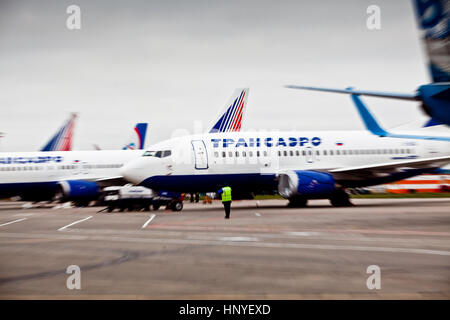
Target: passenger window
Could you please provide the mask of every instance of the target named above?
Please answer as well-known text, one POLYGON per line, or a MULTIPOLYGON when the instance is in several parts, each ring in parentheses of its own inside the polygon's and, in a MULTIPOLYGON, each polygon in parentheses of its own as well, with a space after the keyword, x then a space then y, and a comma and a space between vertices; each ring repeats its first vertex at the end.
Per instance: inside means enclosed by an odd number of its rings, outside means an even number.
POLYGON ((222 153, 222 157, 225 158, 226 157, 226 153, 224 150, 222 153))
POLYGON ((249 157, 253 157, 253 152, 251 151, 249 151, 249 157))
POLYGON ((290 156, 293 156, 294 154, 292 150, 290 152, 290 156))
POLYGON ((333 150, 330 150, 329 153, 331 155, 333 155, 333 150))
POLYGON ((263 154, 266 158, 267 156, 267 151, 264 151, 263 154))
POLYGON ((260 151, 257 151, 257 157, 260 157, 260 151))
POLYGON ((287 156, 287 151, 284 151, 283 154, 285 156, 287 156))
POLYGON ((235 153, 236 157, 239 157, 239 152, 237 150, 235 153))
POLYGON ((340 155, 340 151, 338 150, 336 150, 336 155, 340 155))
POLYGON ((296 151, 296 156, 299 156, 300 154, 300 153, 297 149, 296 151))
POLYGON ((229 154, 229 157, 232 157, 233 155, 234 154, 230 151, 228 154, 229 154))
POLYGON ((316 155, 320 155, 320 151, 318 150, 316 150, 316 155))
POLYGON ((246 157, 246 152, 244 150, 242 153, 243 158, 244 157, 246 157))

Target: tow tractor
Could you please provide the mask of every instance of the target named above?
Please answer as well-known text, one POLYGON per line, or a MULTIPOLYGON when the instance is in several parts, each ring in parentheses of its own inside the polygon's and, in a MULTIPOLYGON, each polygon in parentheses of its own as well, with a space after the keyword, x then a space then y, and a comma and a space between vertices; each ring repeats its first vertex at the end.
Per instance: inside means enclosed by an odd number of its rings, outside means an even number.
POLYGON ((115 209, 119 209, 120 213, 126 209, 129 211, 138 211, 143 210, 148 211, 152 208, 157 211, 161 206, 165 205, 166 209, 170 209, 173 211, 181 211, 183 207, 183 198, 182 194, 165 191, 156 192, 151 189, 140 186, 127 185, 123 186, 111 186, 103 189, 103 204, 107 206, 107 211, 111 212, 115 209))
POLYGON ((159 191, 157 195, 157 196, 154 197, 152 202, 152 206, 154 210, 158 210, 161 206, 165 205, 166 209, 170 209, 173 211, 181 211, 183 208, 183 194, 179 193, 172 192, 166 191, 159 191))

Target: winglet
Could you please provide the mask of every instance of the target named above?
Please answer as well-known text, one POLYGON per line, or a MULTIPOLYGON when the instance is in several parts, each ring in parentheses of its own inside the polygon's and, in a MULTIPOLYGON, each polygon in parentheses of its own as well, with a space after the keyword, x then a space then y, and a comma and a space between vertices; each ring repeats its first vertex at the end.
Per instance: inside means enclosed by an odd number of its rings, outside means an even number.
POLYGON ((374 117, 367 108, 359 97, 359 95, 354 94, 350 94, 353 101, 356 106, 359 113, 366 127, 369 131, 375 135, 382 136, 387 136, 388 134, 378 123, 374 117))

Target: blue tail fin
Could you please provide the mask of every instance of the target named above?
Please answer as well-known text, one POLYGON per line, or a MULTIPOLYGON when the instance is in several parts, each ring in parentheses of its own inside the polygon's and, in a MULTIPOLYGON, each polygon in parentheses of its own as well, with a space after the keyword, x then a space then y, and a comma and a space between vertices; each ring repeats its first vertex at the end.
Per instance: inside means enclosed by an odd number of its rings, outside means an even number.
POLYGON ((415 0, 414 2, 419 26, 422 32, 422 40, 425 46, 428 58, 429 69, 433 82, 450 82, 450 44, 449 40, 450 30, 450 1, 446 0, 415 0))
POLYGON ((131 138, 130 138, 128 143, 121 149, 125 150, 131 150, 144 149, 147 130, 148 124, 146 123, 137 123, 135 127, 131 138))

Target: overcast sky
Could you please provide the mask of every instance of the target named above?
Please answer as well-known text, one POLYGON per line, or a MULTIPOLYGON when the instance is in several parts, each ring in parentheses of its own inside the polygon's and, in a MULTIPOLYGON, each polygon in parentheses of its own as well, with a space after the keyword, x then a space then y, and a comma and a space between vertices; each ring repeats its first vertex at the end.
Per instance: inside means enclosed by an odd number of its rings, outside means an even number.
MULTIPOLYGON (((194 123, 200 121, 206 129, 216 117, 236 87, 250 87, 247 111, 242 129, 317 130, 352 130, 364 128, 349 97, 342 95, 310 92, 281 88, 286 84, 326 86, 343 88, 349 86, 365 89, 410 92, 429 80, 411 1, 346 0, 342 1, 195 1, 191 0, 173 1, 0 1, 0 132, 7 133, 0 141, 0 151, 37 151, 62 124, 72 111, 79 113, 74 140, 74 149, 89 150, 94 143, 105 149, 117 149, 123 145, 135 122, 150 122, 148 141, 153 143, 169 138, 177 128, 193 131, 194 123), (66 26, 66 7, 76 3, 81 9, 81 30, 69 30, 66 26), (381 30, 368 30, 366 9, 371 3, 381 7, 381 30)), ((416 103, 365 98, 371 110, 386 127, 394 127, 423 117, 416 103)))

